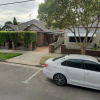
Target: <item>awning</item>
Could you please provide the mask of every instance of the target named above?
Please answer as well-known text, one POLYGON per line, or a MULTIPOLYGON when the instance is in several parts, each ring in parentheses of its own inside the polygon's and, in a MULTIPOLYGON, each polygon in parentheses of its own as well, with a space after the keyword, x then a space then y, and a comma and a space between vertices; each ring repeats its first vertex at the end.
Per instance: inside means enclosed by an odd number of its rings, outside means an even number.
MULTIPOLYGON (((67 36, 70 37, 74 37, 74 34, 72 33, 67 33, 67 36)), ((86 33, 80 33, 80 38, 81 37, 85 37, 86 35, 86 33)), ((92 37, 93 33, 90 33, 89 32, 88 37, 92 37)), ((77 33, 76 32, 76 37, 79 37, 79 34, 77 33)), ((96 37, 96 35, 95 33, 93 37, 96 37)))
MULTIPOLYGON (((86 30, 84 28, 80 28, 79 31, 81 37, 85 37, 86 35, 86 30)), ((68 37, 74 37, 74 33, 71 32, 71 30, 66 29, 66 33, 68 37)), ((76 37, 79 37, 78 30, 78 28, 76 28, 75 27, 76 37)), ((90 37, 94 34, 94 30, 92 30, 88 35, 88 37, 90 37)), ((95 35, 92 37, 96 37, 96 33, 95 35)), ((72 30, 74 31, 73 27, 72 30)))

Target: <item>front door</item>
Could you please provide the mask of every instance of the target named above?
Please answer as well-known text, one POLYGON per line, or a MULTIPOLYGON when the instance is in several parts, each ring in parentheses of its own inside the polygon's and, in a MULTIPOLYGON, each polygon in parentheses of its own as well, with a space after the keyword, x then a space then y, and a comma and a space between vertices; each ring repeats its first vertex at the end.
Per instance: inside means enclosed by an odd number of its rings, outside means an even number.
POLYGON ((87 87, 91 87, 96 89, 99 88, 100 90, 100 65, 94 62, 90 61, 84 61, 85 71, 85 86, 87 87))

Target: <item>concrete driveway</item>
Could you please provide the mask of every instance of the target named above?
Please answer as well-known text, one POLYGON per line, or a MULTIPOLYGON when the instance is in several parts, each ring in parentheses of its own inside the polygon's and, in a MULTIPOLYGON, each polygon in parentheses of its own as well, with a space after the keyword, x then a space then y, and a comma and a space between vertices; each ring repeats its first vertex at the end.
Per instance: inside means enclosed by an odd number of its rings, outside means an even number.
POLYGON ((48 79, 43 73, 41 69, 33 68, 29 68, 28 66, 11 64, 1 63, 0 61, 0 100, 100 100, 100 91, 84 88, 73 86, 69 85, 64 87, 60 87, 55 85, 52 80, 48 79))

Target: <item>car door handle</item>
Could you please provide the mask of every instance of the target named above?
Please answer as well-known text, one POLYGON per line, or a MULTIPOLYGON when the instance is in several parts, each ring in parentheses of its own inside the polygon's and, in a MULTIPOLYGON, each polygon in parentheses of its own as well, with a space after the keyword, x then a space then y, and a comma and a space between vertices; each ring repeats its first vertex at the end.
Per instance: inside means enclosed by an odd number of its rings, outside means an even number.
POLYGON ((89 73, 85 73, 85 75, 89 75, 89 73))

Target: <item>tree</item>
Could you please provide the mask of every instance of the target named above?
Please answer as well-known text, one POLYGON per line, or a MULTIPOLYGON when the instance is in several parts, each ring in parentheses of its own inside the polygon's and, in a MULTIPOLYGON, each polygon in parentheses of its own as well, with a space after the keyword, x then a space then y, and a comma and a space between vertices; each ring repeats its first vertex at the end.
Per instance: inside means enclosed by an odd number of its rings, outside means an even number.
POLYGON ((74 34, 75 40, 80 47, 81 49, 81 53, 84 54, 85 54, 85 51, 88 45, 91 41, 93 37, 97 30, 98 26, 100 22, 100 0, 50 0, 49 2, 45 1, 45 2, 39 5, 38 14, 39 12, 38 18, 41 20, 46 22, 48 27, 53 26, 53 28, 58 28, 62 29, 63 27, 63 29, 67 28, 68 29, 74 34), (86 34, 84 40, 82 41, 81 37, 81 33, 79 32, 80 30, 80 26, 81 26, 86 30, 86 34), (90 39, 88 41, 88 35, 93 29, 94 26, 95 28, 95 29, 90 39), (78 28, 78 32, 79 38, 80 41, 78 43, 78 40, 76 36, 76 32, 75 28, 77 27, 78 28), (94 25, 93 27, 94 23, 96 23, 95 27, 94 25))
POLYGON ((12 24, 12 22, 10 21, 8 21, 4 23, 6 24, 4 25, 8 24, 12 24))
POLYGON ((17 21, 15 17, 14 16, 13 23, 15 25, 17 25, 17 21))

